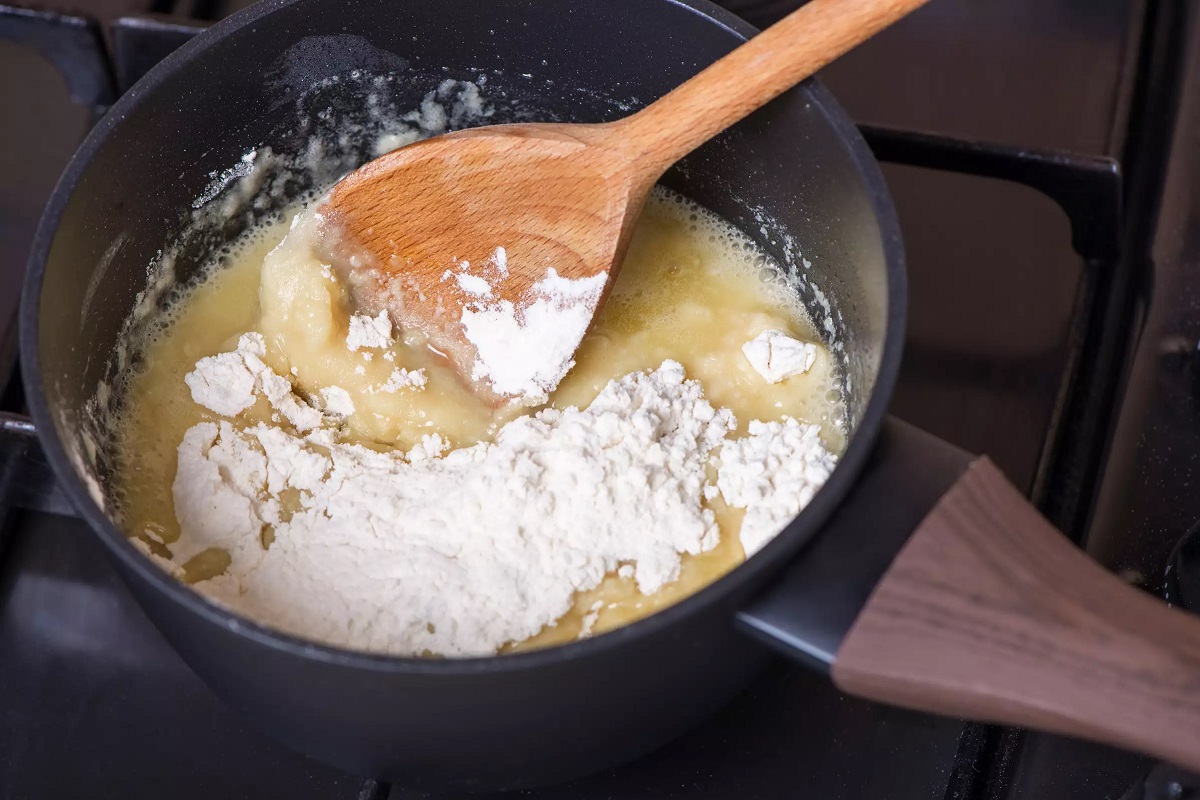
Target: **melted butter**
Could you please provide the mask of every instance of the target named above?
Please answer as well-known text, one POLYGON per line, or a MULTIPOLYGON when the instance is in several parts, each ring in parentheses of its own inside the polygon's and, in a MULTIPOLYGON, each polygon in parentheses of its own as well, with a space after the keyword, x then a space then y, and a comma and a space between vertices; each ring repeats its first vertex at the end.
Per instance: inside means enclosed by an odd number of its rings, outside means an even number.
MULTIPOLYGON (((419 334, 407 333, 389 349, 350 351, 345 344, 353 309, 348 291, 299 236, 277 247, 288 230, 287 220, 253 232, 177 305, 157 336, 144 345, 144 368, 132 378, 119 434, 123 461, 117 483, 126 530, 149 541, 175 542, 179 535, 171 494, 178 444, 192 424, 219 418, 193 402, 183 378, 200 358, 234 349, 241 333, 256 329, 267 339, 267 361, 278 373, 291 376, 301 394, 313 398, 322 387, 339 386, 351 394, 356 410, 346 421, 341 438, 381 449, 408 449, 427 433, 439 433, 457 447, 489 439, 505 420, 534 409, 510 409, 499 414, 473 397, 442 357, 428 348, 419 334), (379 391, 397 367, 427 370, 425 390, 379 391)), ((667 357, 683 363, 689 377, 700 380, 711 403, 732 409, 743 432, 751 419, 771 420, 786 416, 821 425, 826 445, 836 454, 845 446, 829 355, 792 293, 777 280, 763 280, 779 272, 748 240, 715 216, 676 196, 657 190, 642 215, 613 291, 576 356, 576 365, 550 399, 554 407, 586 406, 608 381, 636 370, 657 368, 667 357), (769 327, 818 344, 817 361, 809 371, 772 386, 752 369, 740 347, 769 327)), ((742 511, 727 509, 719 499, 711 503, 721 530, 721 543, 709 553, 684 557, 681 578, 651 596, 641 595, 634 581, 611 573, 596 589, 578 594, 573 611, 515 650, 573 641, 586 629, 595 634, 632 622, 692 594, 745 560, 737 535, 742 511)), ((220 551, 199 555, 185 566, 189 583, 206 579, 224 570, 229 557, 220 551)), ((241 424, 281 424, 264 399, 238 417, 241 424)))

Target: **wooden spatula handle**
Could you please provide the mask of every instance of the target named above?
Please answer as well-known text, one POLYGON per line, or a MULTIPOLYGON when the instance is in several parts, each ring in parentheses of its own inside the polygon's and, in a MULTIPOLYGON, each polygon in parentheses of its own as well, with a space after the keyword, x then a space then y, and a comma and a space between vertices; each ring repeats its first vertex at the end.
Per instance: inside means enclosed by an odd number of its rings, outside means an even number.
POLYGON ((929 0, 812 0, 638 113, 618 123, 631 152, 659 168, 659 172, 713 136, 738 121, 833 60, 929 0))
POLYGON ((1200 620, 1127 585, 1100 567, 1054 529, 985 458, 975 462, 919 527, 876 588, 837 653, 832 675, 839 687, 852 694, 927 711, 1030 727, 1101 741, 1151 754, 1193 770, 1200 770, 1200 620))

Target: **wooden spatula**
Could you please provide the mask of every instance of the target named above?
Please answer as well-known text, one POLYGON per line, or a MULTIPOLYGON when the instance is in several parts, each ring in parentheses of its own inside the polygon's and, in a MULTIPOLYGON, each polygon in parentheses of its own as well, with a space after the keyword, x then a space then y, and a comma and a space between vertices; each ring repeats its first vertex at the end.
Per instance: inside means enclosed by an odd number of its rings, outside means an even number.
POLYGON ((415 143, 378 158, 342 179, 332 190, 323 213, 351 246, 367 253, 355 276, 359 302, 375 311, 385 307, 399 326, 420 329, 485 399, 497 404, 515 400, 536 404, 552 391, 573 364, 573 355, 618 270, 635 223, 651 188, 671 163, 928 0, 813 0, 641 111, 611 123, 498 125, 461 131, 415 143))

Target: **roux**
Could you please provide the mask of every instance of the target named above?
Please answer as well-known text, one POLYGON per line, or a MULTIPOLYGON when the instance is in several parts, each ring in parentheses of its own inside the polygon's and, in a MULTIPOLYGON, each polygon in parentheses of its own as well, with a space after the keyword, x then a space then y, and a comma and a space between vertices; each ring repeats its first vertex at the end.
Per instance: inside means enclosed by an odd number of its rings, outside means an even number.
MULTIPOLYGON (((200 359, 232 350, 243 333, 256 330, 265 340, 264 362, 277 374, 288 376, 302 394, 344 421, 341 440, 383 450, 408 450, 434 432, 455 448, 489 440, 500 426, 527 408, 494 409, 478 401, 445 361, 413 331, 384 330, 386 319, 355 312, 349 289, 336 271, 322 266, 298 236, 277 247, 288 227, 281 222, 248 235, 227 264, 216 267, 180 302, 174 317, 145 348, 145 369, 133 379, 121 430, 123 461, 119 484, 125 527, 161 555, 180 534, 168 477, 175 474, 176 448, 195 423, 219 418, 193 401, 184 378, 200 359), (421 385, 395 386, 397 371, 423 378, 421 385)), ((576 355, 576 364, 549 399, 551 407, 586 407, 608 381, 674 359, 700 384, 711 404, 732 410, 743 434, 752 420, 770 422, 789 417, 819 425, 825 446, 836 455, 843 447, 842 410, 835 397, 831 358, 778 270, 748 240, 703 209, 658 189, 639 222, 615 288, 576 355), (778 331, 813 344, 809 369, 772 384, 763 379, 741 349, 765 331, 778 331)), ((645 596, 629 574, 615 569, 594 589, 577 594, 572 612, 519 646, 541 646, 607 630, 646 615, 703 587, 744 560, 738 534, 743 511, 727 508, 718 496, 708 501, 720 527, 720 541, 709 551, 684 557, 680 578, 645 596)), ((229 560, 211 554, 187 565, 186 579, 200 582, 222 572, 229 560)), ((240 414, 239 425, 287 423, 262 400, 240 414)))

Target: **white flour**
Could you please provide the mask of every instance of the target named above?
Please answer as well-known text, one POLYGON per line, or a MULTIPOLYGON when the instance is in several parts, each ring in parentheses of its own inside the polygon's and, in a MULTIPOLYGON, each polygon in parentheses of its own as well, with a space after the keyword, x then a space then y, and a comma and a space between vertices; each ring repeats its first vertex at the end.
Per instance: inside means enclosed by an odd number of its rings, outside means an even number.
POLYGON ((355 408, 352 397, 345 389, 335 386, 323 387, 318 391, 322 399, 323 410, 328 414, 341 417, 347 417, 355 413, 355 408))
POLYGON ((456 280, 459 286, 463 291, 476 296, 485 297, 490 296, 492 292, 492 285, 483 277, 463 272, 456 275, 456 280))
POLYGON ((816 361, 816 348, 814 344, 797 340, 783 331, 774 329, 764 331, 742 347, 743 353, 753 368, 769 383, 778 383, 790 377, 807 372, 816 361))
POLYGON ((386 382, 375 390, 392 393, 409 388, 420 390, 426 386, 427 380, 424 369, 410 370, 402 368, 396 368, 386 382))
POLYGON ((531 287, 518 303, 493 297, 493 288, 509 276, 507 251, 501 245, 483 263, 473 269, 469 261, 461 261, 441 275, 442 282, 453 282, 466 297, 460 319, 465 337, 475 350, 471 380, 487 383, 496 394, 519 400, 528 405, 544 403, 574 364, 573 355, 586 333, 607 281, 606 274, 575 280, 561 277, 554 268, 547 269, 545 276, 531 287))
POLYGON ((256 401, 256 391, 260 391, 279 414, 301 432, 320 427, 323 420, 322 413, 297 396, 289 379, 276 373, 262 361, 266 351, 262 334, 252 332, 240 336, 237 351, 199 359, 194 370, 184 377, 194 402, 224 416, 233 416, 251 407, 256 401))
MULTIPOLYGON (((173 493, 182 536, 172 547, 172 570, 207 548, 220 547, 232 556, 228 571, 195 587, 218 601, 283 630, 336 645, 400 654, 485 655, 535 634, 570 610, 576 592, 593 588, 611 571, 634 578, 641 592, 651 594, 680 575, 680 554, 710 551, 720 538, 715 518, 703 501, 716 493, 706 471, 722 444, 717 483, 729 504, 750 507, 742 539, 749 553, 775 534, 811 497, 835 461, 821 445, 815 425, 752 423, 746 440, 726 440, 735 425, 731 411, 713 408, 678 363, 666 360, 659 369, 610 382, 587 409, 547 410, 508 423, 491 442, 449 452, 436 435, 406 453, 382 453, 337 442, 328 427, 303 435, 261 425, 242 431, 229 421, 199 423, 188 430, 180 447, 173 493)), ((197 402, 233 409, 246 398, 205 389, 219 372, 234 371, 238 361, 254 379, 251 392, 262 393, 272 372, 260 362, 261 337, 243 336, 238 352, 201 360, 188 380, 197 402)))
POLYGON ((356 314, 350 317, 349 328, 346 343, 349 350, 356 351, 362 348, 386 348, 392 344, 392 325, 388 312, 384 310, 374 317, 363 314, 356 314))
POLYGON ((185 376, 185 380, 196 403, 224 416, 234 416, 251 407, 256 401, 254 392, 257 381, 257 373, 247 363, 242 350, 230 353, 225 353, 201 359, 194 370, 185 376))
POLYGON ((792 418, 786 418, 781 422, 750 421, 747 437, 727 442, 720 452, 717 485, 725 502, 733 507, 747 509, 742 523, 740 539, 747 558, 757 552, 806 506, 828 478, 836 464, 836 458, 822 446, 817 426, 803 424, 792 418))
MULTIPOLYGON (((469 276, 483 284, 483 292, 473 283, 463 285, 464 274, 455 275, 462 287, 482 299, 464 305, 461 320, 466 337, 477 350, 471 379, 489 382, 497 394, 520 398, 531 404, 543 403, 574 364, 573 356, 588 329, 607 280, 607 273, 575 280, 560 277, 552 267, 543 279, 532 286, 523 309, 517 309, 510 300, 488 300, 491 290, 485 279, 469 276)), ((502 248, 489 260, 507 273, 507 258, 502 248)))

